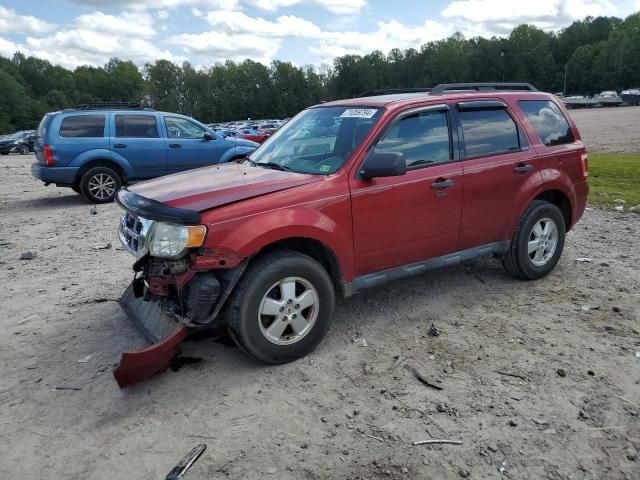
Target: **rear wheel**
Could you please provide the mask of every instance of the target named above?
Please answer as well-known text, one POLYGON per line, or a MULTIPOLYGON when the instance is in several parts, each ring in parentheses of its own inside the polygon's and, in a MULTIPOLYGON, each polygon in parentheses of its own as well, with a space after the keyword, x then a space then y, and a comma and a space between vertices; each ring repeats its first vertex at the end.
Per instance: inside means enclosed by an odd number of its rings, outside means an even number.
POLYGON ((235 288, 227 308, 227 322, 232 337, 241 349, 257 360, 274 364, 286 363, 302 357, 314 350, 326 333, 332 320, 335 301, 335 292, 332 281, 325 269, 311 257, 291 251, 269 253, 253 263, 235 288))
POLYGON ((516 277, 530 280, 542 278, 554 269, 560 258, 564 247, 566 228, 564 218, 558 207, 552 203, 537 200, 531 203, 522 216, 514 234, 509 251, 503 257, 502 262, 506 270, 516 277))
POLYGON ((84 173, 80 181, 80 189, 84 198, 94 203, 107 203, 113 201, 117 192, 123 183, 118 173, 108 167, 94 167, 84 173))

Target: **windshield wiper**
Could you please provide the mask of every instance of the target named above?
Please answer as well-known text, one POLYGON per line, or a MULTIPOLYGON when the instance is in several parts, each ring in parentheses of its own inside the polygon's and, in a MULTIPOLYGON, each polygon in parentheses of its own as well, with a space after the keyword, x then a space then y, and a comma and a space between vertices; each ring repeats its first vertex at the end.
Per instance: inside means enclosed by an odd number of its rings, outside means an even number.
POLYGON ((282 165, 278 163, 272 162, 257 162, 256 165, 277 170, 286 171, 291 171, 291 168, 285 165, 282 165))

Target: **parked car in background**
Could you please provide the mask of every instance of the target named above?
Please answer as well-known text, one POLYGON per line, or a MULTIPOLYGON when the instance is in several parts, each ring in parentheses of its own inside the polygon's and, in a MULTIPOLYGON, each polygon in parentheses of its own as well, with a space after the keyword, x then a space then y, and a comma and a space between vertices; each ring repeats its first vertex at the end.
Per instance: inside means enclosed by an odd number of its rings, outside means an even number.
POLYGON ((35 131, 31 130, 17 132, 11 135, 6 136, 0 139, 0 154, 7 155, 12 152, 19 153, 25 155, 35 150, 34 149, 35 131))
POLYGON ((254 150, 259 144, 241 138, 233 139, 225 138, 192 118, 169 112, 160 112, 133 105, 97 104, 45 114, 36 132, 35 149, 37 160, 32 166, 32 175, 47 185, 52 184, 71 188, 91 202, 103 203, 112 201, 121 186, 137 181, 243 158, 254 150))
POLYGON ((256 142, 261 144, 268 138, 270 137, 270 134, 265 131, 260 131, 252 129, 239 129, 240 137, 242 138, 256 142))
POLYGON ((123 244, 134 256, 137 277, 120 303, 143 326, 157 345, 123 358, 115 376, 121 384, 165 368, 187 331, 225 326, 243 351, 260 361, 277 364, 297 359, 314 350, 330 327, 337 296, 348 297, 365 288, 490 254, 500 257, 506 270, 518 279, 537 280, 552 272, 562 254, 566 234, 584 214, 588 190, 588 157, 576 127, 558 99, 527 84, 452 84, 435 86, 429 93, 407 92, 324 103, 300 112, 245 161, 151 181, 119 191, 118 203, 126 210, 118 231, 123 244))
POLYGON ((274 133, 280 128, 280 124, 278 123, 266 123, 257 126, 257 130, 270 134, 274 133))

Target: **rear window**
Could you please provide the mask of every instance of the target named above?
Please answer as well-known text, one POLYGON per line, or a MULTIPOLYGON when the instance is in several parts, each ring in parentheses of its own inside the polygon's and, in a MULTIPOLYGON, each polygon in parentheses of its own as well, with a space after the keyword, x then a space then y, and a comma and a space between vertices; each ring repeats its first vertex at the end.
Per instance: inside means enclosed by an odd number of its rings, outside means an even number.
POLYGON ((60 132, 60 137, 103 137, 104 135, 105 115, 75 115, 65 117, 61 123, 60 132))
POLYGON ((115 115, 116 133, 116 137, 135 138, 158 138, 158 132, 156 118, 155 116, 147 115, 115 115))
POLYGON ((465 110, 459 113, 462 126, 467 157, 477 157, 519 151, 521 140, 518 130, 514 121, 504 109, 465 110))
POLYGON ((518 102, 520 107, 531 122, 543 142, 547 146, 551 146, 565 144, 574 142, 574 138, 573 133, 569 124, 558 107, 552 101, 523 100, 518 102))

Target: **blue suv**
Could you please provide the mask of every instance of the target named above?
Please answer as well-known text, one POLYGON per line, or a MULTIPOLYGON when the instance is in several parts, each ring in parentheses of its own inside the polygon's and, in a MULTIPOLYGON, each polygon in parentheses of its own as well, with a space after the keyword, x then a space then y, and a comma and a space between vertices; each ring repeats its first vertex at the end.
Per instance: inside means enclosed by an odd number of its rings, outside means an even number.
POLYGON ((121 185, 186 170, 243 158, 257 148, 257 143, 241 139, 226 139, 209 128, 189 117, 173 113, 161 112, 135 106, 110 108, 106 109, 102 106, 86 106, 46 114, 40 123, 36 133, 35 150, 37 161, 32 166, 32 175, 47 185, 52 184, 71 188, 91 202, 98 203, 111 202, 121 185))

